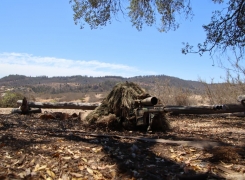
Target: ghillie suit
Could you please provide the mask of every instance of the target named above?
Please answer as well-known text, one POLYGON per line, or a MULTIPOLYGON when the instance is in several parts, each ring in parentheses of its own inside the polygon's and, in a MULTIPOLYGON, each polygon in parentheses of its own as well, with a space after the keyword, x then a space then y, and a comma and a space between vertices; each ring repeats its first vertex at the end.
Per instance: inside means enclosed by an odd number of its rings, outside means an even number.
MULTIPOLYGON (((151 96, 143 89, 136 84, 132 82, 126 82, 124 83, 118 83, 108 95, 102 102, 102 104, 98 107, 85 118, 91 124, 96 124, 101 127, 102 124, 106 125, 110 129, 119 130, 120 128, 133 129, 136 127, 137 123, 135 112, 135 109, 138 107, 137 102, 151 96)), ((168 122, 163 114, 157 116, 153 118, 152 127, 155 130, 166 130, 170 127, 168 122)))

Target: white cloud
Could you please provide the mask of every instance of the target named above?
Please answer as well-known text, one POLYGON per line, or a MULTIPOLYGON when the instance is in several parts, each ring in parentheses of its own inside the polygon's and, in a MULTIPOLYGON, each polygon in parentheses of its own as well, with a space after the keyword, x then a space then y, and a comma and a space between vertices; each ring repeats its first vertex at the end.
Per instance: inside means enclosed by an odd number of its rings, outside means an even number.
POLYGON ((0 53, 0 77, 6 76, 10 74, 17 74, 29 76, 33 76, 46 75, 51 77, 54 76, 63 76, 80 75, 95 76, 115 75, 119 76, 128 77, 139 75, 153 74, 153 72, 145 72, 142 74, 140 74, 144 72, 136 68, 121 64, 109 63, 102 62, 94 60, 93 61, 77 60, 66 59, 51 57, 44 57, 34 56, 30 54, 24 53, 0 53))

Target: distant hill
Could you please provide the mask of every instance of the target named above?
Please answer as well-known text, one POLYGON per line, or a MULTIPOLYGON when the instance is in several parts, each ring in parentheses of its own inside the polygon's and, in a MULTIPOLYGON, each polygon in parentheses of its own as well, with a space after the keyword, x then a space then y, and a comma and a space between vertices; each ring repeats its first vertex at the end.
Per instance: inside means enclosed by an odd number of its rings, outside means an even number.
POLYGON ((117 76, 107 76, 101 77, 81 76, 80 75, 74 76, 64 76, 50 77, 44 76, 30 77, 22 75, 10 75, 0 79, 0 86, 3 86, 19 90, 26 89, 35 93, 53 93, 76 92, 105 92, 109 91, 114 87, 116 83, 128 81, 129 82, 134 82, 138 84, 145 89, 150 90, 154 86, 158 84, 161 85, 165 84, 169 86, 173 86, 188 89, 194 91, 198 91, 202 90, 203 86, 201 82, 195 81, 190 81, 164 75, 159 75, 155 76, 151 75, 147 76, 139 76, 128 78, 117 76))

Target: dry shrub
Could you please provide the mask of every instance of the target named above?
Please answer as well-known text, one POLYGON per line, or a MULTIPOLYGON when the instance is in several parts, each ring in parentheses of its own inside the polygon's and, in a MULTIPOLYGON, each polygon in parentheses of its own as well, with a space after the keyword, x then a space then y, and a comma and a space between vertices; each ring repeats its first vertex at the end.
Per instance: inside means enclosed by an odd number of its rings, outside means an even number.
POLYGON ((208 103, 211 104, 222 104, 237 103, 237 98, 239 95, 243 95, 245 91, 245 85, 244 83, 234 82, 230 82, 228 81, 224 83, 211 83, 209 84, 204 81, 200 81, 204 84, 205 88, 205 96, 208 100, 208 103))
POLYGON ((179 93, 181 94, 177 94, 175 97, 175 99, 176 105, 183 106, 188 106, 190 104, 189 101, 189 96, 188 95, 184 93, 179 93))
POLYGON ((89 92, 85 94, 90 97, 89 100, 89 102, 101 102, 104 98, 107 94, 108 96, 108 92, 94 93, 96 92, 89 92), (100 94, 100 96, 97 95, 100 94))
POLYGON ((151 93, 152 94, 161 100, 164 105, 174 105, 187 106, 191 105, 210 104, 222 104, 237 103, 237 97, 240 95, 244 95, 245 89, 245 80, 241 80, 241 78, 237 77, 232 77, 229 75, 224 83, 208 83, 200 79, 199 81, 203 84, 202 88, 198 91, 194 91, 190 89, 176 87, 171 85, 169 80, 161 81, 156 81, 155 87, 152 88, 151 93), (198 99, 194 99, 199 95, 198 99))
POLYGON ((171 80, 167 80, 160 82, 161 81, 156 81, 156 83, 154 87, 152 88, 151 93, 159 99, 160 99, 162 104, 167 105, 175 105, 175 102, 173 96, 174 98, 174 91, 175 91, 172 86, 171 88, 170 81, 171 80))
POLYGON ((64 93, 50 94, 36 94, 37 99, 44 99, 49 101, 58 102, 67 102, 71 101, 80 100, 82 102, 83 98, 84 100, 85 95, 84 93, 70 92, 66 92, 68 93, 64 93))
POLYGON ((151 93, 155 96, 165 105, 177 105, 182 106, 193 105, 197 104, 197 101, 191 97, 195 96, 196 94, 190 90, 186 88, 182 88, 170 85, 170 80, 166 80, 161 82, 160 81, 156 81, 155 87, 152 88, 151 93))
POLYGON ((86 96, 82 93, 72 92, 66 92, 68 93, 63 93, 57 94, 58 98, 59 98, 59 102, 67 102, 71 101, 80 100, 82 103, 82 101, 85 97, 86 96))

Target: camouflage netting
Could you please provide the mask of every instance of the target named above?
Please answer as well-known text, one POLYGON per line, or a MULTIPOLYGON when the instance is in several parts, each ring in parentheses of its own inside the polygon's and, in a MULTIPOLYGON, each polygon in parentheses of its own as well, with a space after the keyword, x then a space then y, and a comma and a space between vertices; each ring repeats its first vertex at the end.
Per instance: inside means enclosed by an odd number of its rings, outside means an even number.
MULTIPOLYGON (((133 82, 126 82, 124 83, 118 83, 109 94, 102 102, 100 106, 98 107, 86 117, 86 121, 90 124, 98 124, 99 126, 103 124, 107 126, 110 129, 116 129, 127 126, 126 128, 132 129, 135 125, 135 120, 130 122, 130 118, 132 115, 133 110, 135 107, 135 100, 138 100, 146 98, 150 96, 146 91, 133 82)), ((169 129, 169 124, 164 115, 152 121, 152 128, 157 127, 158 130, 164 130, 169 129), (160 120, 162 122, 156 122, 160 120)))

